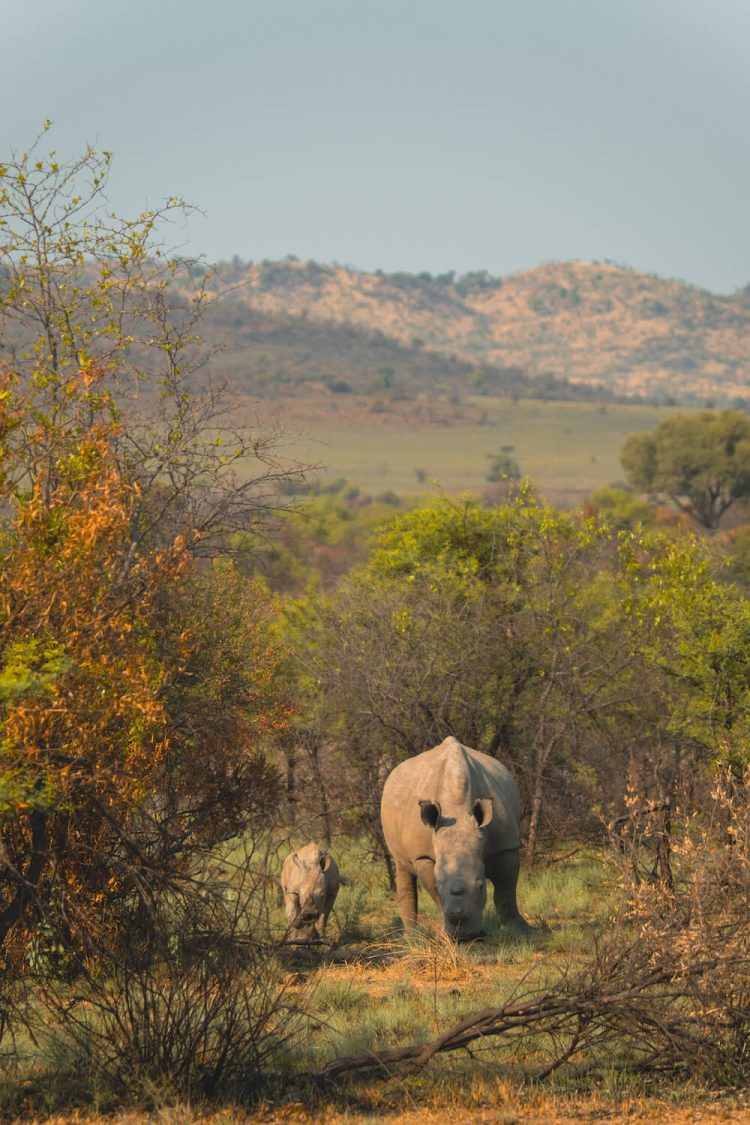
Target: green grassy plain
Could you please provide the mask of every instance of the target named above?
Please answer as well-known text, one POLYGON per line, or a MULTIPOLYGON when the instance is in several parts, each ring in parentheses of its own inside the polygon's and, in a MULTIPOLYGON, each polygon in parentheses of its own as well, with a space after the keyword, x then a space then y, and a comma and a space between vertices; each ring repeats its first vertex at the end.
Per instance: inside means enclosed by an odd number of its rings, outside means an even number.
POLYGON ((485 489, 490 456, 509 446, 524 475, 530 477, 552 501, 576 503, 597 488, 624 480, 618 454, 629 433, 652 430, 675 409, 644 405, 596 404, 480 397, 464 400, 453 409, 446 403, 429 418, 404 404, 394 403, 386 412, 375 414, 345 409, 320 412, 299 430, 303 436, 285 450, 305 462, 319 464, 321 478, 343 477, 366 492, 376 495, 389 490, 403 496, 439 488, 451 495, 462 491, 481 492, 485 489))

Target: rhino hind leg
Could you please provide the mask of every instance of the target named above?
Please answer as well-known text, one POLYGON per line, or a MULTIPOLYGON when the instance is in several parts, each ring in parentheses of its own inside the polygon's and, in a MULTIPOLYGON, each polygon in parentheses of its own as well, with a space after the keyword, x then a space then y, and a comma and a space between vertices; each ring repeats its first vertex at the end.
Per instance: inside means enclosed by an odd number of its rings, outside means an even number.
POLYGON ((397 906, 404 930, 408 931, 416 925, 418 900, 417 899, 417 878, 405 867, 396 863, 396 888, 397 906))
POLYGON ((485 861, 485 872, 488 879, 492 882, 494 890, 493 896, 495 909, 502 924, 512 926, 523 932, 530 932, 531 928, 519 912, 516 897, 516 890, 520 865, 520 855, 518 849, 499 853, 485 861))

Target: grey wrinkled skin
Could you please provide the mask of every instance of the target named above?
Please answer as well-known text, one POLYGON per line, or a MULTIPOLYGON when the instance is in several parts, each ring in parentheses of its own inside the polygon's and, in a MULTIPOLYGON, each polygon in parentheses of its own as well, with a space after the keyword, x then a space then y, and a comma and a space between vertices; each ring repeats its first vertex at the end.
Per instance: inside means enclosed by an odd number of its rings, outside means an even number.
POLYGON ((517 909, 516 892, 519 864, 520 796, 516 782, 505 766, 495 759, 465 746, 451 736, 438 746, 398 764, 385 782, 381 803, 381 819, 386 842, 396 864, 397 904, 405 930, 413 928, 417 918, 417 885, 419 881, 441 908, 446 931, 455 938, 470 939, 481 935, 487 878, 493 885, 494 904, 501 922, 525 931, 529 928, 517 909))
POLYGON ((337 864, 331 854, 314 843, 309 843, 304 847, 293 852, 285 859, 281 874, 281 881, 288 929, 287 940, 302 942, 319 941, 323 939, 326 924, 339 890, 340 878, 337 864))

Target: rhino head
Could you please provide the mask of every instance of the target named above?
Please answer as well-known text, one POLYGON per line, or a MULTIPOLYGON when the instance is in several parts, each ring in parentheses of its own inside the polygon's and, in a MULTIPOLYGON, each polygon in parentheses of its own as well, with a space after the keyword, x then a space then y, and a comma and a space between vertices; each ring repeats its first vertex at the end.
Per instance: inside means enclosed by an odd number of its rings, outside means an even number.
POLYGON ((486 900, 486 885, 484 859, 485 840, 483 830, 493 817, 493 803, 491 798, 480 798, 468 809, 453 816, 444 816, 437 801, 419 800, 421 820, 433 830, 434 871, 437 895, 443 912, 445 929, 453 938, 470 939, 481 935, 483 913, 486 900))
POLYGON ((321 850, 317 854, 303 856, 296 852, 292 854, 297 876, 296 892, 298 905, 297 915, 293 923, 297 928, 314 927, 320 916, 324 913, 326 896, 326 873, 330 867, 331 855, 321 850))

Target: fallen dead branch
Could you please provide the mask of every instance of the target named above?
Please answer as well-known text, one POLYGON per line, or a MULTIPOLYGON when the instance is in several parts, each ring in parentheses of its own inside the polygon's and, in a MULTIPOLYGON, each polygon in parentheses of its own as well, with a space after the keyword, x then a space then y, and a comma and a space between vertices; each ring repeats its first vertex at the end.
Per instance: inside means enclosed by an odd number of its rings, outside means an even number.
POLYGON ((425 1066, 437 1053, 455 1050, 466 1046, 476 1039, 501 1034, 512 1029, 528 1028, 542 1020, 554 1019, 556 1030, 561 1030, 561 1020, 570 1014, 564 1001, 550 995, 539 1002, 506 1006, 477 1012, 450 1029, 433 1042, 371 1052, 363 1055, 345 1057, 334 1060, 323 1069, 319 1077, 324 1080, 333 1080, 348 1072, 367 1069, 387 1068, 393 1064, 413 1062, 416 1069, 425 1066))
MULTIPOLYGON (((691 1003, 703 990, 722 959, 705 960, 678 974, 648 965, 648 954, 639 943, 630 947, 615 963, 606 956, 597 961, 595 972, 588 981, 567 982, 567 987, 472 1013, 431 1042, 381 1050, 333 1060, 316 1077, 324 1082, 333 1081, 348 1073, 376 1069, 388 1074, 392 1066, 406 1063, 419 1070, 439 1054, 466 1048, 478 1040, 502 1036, 536 1035, 546 1038, 553 1046, 549 1063, 537 1077, 544 1078, 585 1048, 595 1047, 598 1052, 628 1049, 633 1069, 676 1069, 686 1067, 720 1066, 724 1074, 743 1066, 742 1049, 735 1033, 739 1027, 750 1033, 750 1007, 724 1014, 713 1012, 713 1021, 691 1003)), ((739 974, 749 975, 750 963, 745 959, 734 967, 739 974)), ((721 961, 722 972, 731 967, 721 961)))

